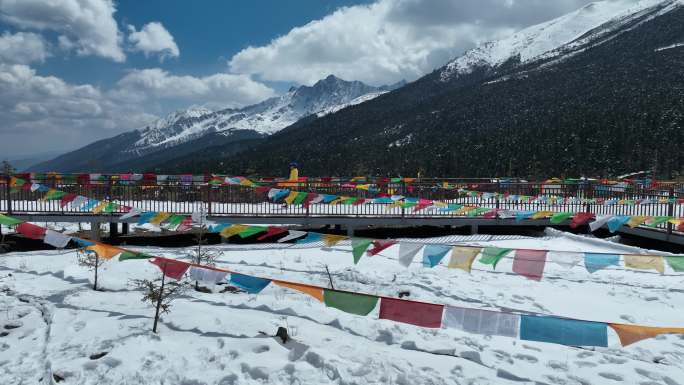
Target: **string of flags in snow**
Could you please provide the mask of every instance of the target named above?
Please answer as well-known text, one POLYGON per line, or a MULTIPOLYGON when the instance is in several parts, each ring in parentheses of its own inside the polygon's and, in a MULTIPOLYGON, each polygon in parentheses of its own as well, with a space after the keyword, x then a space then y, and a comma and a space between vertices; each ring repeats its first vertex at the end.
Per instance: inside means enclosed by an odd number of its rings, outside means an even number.
MULTIPOLYGON (((623 347, 661 334, 684 334, 684 328, 659 327, 590 321, 545 315, 525 314, 467 308, 373 295, 364 293, 336 290, 296 282, 273 279, 239 273, 230 270, 159 257, 64 234, 0 214, 0 224, 16 227, 17 231, 32 239, 41 239, 52 246, 64 248, 72 239, 86 250, 94 252, 101 258, 110 260, 117 256, 119 261, 134 259, 145 259, 159 267, 164 275, 180 281, 188 272, 191 279, 213 284, 227 280, 232 285, 252 294, 258 294, 271 284, 300 292, 309 295, 327 306, 355 315, 366 316, 375 310, 380 301, 378 318, 429 328, 452 328, 475 334, 494 335, 572 346, 608 346, 607 327, 614 329, 623 347)), ((538 272, 538 264, 548 252, 541 250, 516 250, 521 256, 517 261, 520 274, 536 280, 538 272)), ((458 246, 454 251, 449 267, 469 269, 475 254, 471 248, 458 246)), ((588 269, 592 268, 599 269, 612 264, 617 256, 606 254, 584 254, 588 269)), ((365 250, 372 245, 371 253, 378 253, 397 242, 389 241, 356 240, 352 239, 352 248, 365 250)), ((423 262, 433 266, 447 253, 439 245, 426 245, 423 262)), ((481 262, 494 265, 512 249, 483 248, 481 262)), ((684 271, 684 259, 674 260, 677 271, 684 271)), ((404 257, 409 254, 415 255, 419 249, 414 244, 407 249, 404 257)), ((643 266, 653 266, 649 259, 643 266)), ((514 272, 516 263, 514 258, 514 272)))
MULTIPOLYGON (((389 239, 373 239, 286 229, 281 227, 237 224, 215 224, 208 227, 208 233, 217 233, 226 238, 234 236, 245 238, 258 235, 257 240, 276 239, 280 243, 294 241, 298 244, 322 243, 327 247, 333 247, 346 240, 350 240, 354 265, 358 264, 363 256, 375 256, 391 247, 398 246, 398 262, 405 267, 409 267, 422 250, 420 261, 423 267, 432 268, 441 265, 471 273, 475 261, 495 268, 503 258, 512 259, 512 272, 532 280, 538 281, 542 279, 547 262, 558 264, 567 268, 572 268, 583 263, 589 274, 611 267, 623 266, 630 269, 643 270, 655 270, 661 274, 665 274, 666 264, 675 272, 684 272, 684 256, 673 256, 580 252, 475 246, 458 244, 459 245, 432 244, 425 242, 408 242, 389 239)), ((17 232, 31 239, 43 239, 45 243, 58 248, 65 248, 71 238, 54 231, 4 215, 0 214, 0 224, 15 227, 17 232)), ((125 252, 120 248, 89 240, 73 238, 79 245, 104 257, 112 257, 125 252)), ((147 258, 145 256, 123 254, 123 259, 147 258)))

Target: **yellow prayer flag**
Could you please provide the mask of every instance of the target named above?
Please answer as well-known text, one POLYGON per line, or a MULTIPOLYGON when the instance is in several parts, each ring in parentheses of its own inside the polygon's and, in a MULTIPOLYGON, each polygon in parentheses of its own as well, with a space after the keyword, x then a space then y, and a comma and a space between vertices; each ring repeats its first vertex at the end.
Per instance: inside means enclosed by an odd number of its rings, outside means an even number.
POLYGON ((531 216, 531 219, 541 219, 546 218, 551 216, 556 212, 550 211, 538 211, 531 216))
POLYGON ((479 248, 461 247, 457 246, 452 249, 452 253, 448 268, 455 268, 463 270, 469 273, 471 272, 471 268, 476 256, 480 253, 481 249, 479 248))
POLYGON ((102 201, 96 205, 92 210, 92 211, 94 214, 98 214, 100 213, 107 207, 108 203, 109 202, 103 201, 102 201))
POLYGON ((611 328, 613 328, 617 334, 623 347, 647 338, 651 338, 661 334, 684 334, 684 328, 675 328, 653 327, 635 325, 617 324, 609 324, 611 328))
POLYGON ((324 291, 320 288, 302 284, 299 284, 273 280, 273 283, 279 286, 288 288, 299 291, 303 293, 307 294, 313 297, 322 303, 324 300, 324 291))
POLYGON ((159 212, 147 223, 149 223, 153 225, 158 226, 164 221, 169 218, 172 214, 164 212, 159 212))
POLYGON ((120 249, 116 247, 104 244, 98 243, 91 246, 86 247, 86 250, 95 252, 100 258, 110 259, 117 255, 122 253, 124 250, 120 249))
POLYGON ((662 256, 635 255, 624 255, 625 266, 631 268, 645 270, 650 270, 652 269, 664 274, 664 262, 662 256))
POLYGON ((222 237, 228 238, 241 232, 250 227, 246 225, 235 224, 222 230, 220 233, 222 237))
POLYGON ((400 206, 400 204, 396 202, 391 204, 390 204, 385 207, 385 211, 389 211, 393 209, 401 207, 400 206))
POLYGON ((437 207, 448 207, 448 204, 446 202, 438 201, 433 201, 433 205, 437 207))
POLYGON ((287 197, 283 200, 288 204, 286 205, 292 205, 298 194, 299 193, 295 191, 291 191, 287 197))
POLYGON ((631 216, 630 220, 626 223, 629 227, 634 228, 640 225, 650 218, 650 216, 631 216))
POLYGON ((323 234, 322 238, 324 242, 327 247, 331 247, 335 245, 341 241, 346 239, 349 237, 341 235, 323 234))

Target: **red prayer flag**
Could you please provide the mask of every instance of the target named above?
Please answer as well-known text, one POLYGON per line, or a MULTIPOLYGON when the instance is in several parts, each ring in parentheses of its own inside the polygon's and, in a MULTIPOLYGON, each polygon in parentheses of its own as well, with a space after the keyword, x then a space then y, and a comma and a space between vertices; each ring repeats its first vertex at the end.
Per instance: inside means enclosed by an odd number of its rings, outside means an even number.
POLYGON ((541 250, 529 250, 519 249, 521 250, 516 250, 513 262, 513 272, 524 276, 533 280, 540 281, 542 277, 547 255, 547 251, 541 250))
POLYGON ((288 230, 284 228, 279 227, 275 227, 269 226, 266 233, 257 238, 257 240, 261 241, 274 236, 288 232, 288 230))
POLYGON ((312 201, 319 195, 315 193, 309 193, 304 199, 302 202, 302 206, 307 209, 310 205, 311 201, 312 201))
POLYGON ((379 319, 386 319, 418 326, 432 328, 441 328, 442 315, 444 306, 440 305, 416 302, 407 300, 402 300, 382 297, 380 307, 379 319))
POLYGON ((176 231, 180 232, 184 232, 190 230, 192 227, 193 222, 191 217, 185 217, 180 224, 176 229, 176 231))
POLYGON ((573 218, 570 225, 571 228, 576 228, 587 223, 595 218, 595 214, 591 213, 581 212, 583 213, 576 213, 573 218))
POLYGON ((366 253, 370 256, 376 255, 387 248, 397 243, 395 240, 375 240, 372 244, 372 248, 370 248, 366 253))
POLYGON ((359 198, 352 203, 353 206, 357 206, 362 204, 366 201, 365 200, 364 198, 359 198))
POLYGON ((66 194, 60 201, 60 207, 63 208, 68 204, 74 200, 77 196, 77 194, 69 193, 70 194, 66 194))
POLYGON ((183 276, 190 266, 190 264, 188 263, 176 260, 156 257, 149 260, 153 264, 157 265, 164 274, 166 276, 173 279, 180 280, 183 276))
POLYGON ((16 226, 16 231, 21 234, 22 234, 28 238, 33 239, 39 239, 37 240, 43 239, 46 232, 46 229, 35 225, 30 223, 22 223, 16 226))

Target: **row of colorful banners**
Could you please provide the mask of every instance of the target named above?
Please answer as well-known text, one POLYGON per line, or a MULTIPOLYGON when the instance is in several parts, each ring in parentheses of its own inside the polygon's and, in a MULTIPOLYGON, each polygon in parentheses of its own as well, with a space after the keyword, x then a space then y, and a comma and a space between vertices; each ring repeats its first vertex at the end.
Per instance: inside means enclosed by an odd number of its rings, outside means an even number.
MULTIPOLYGON (((373 295, 364 293, 335 290, 313 285, 249 275, 215 267, 194 264, 183 261, 158 257, 67 235, 10 217, 0 215, 0 224, 15 226, 18 232, 34 239, 41 239, 52 246, 64 248, 72 239, 86 250, 94 252, 101 258, 111 260, 118 256, 117 260, 145 259, 159 267, 163 274, 172 279, 180 280, 187 274, 191 279, 210 284, 226 282, 251 294, 259 294, 271 284, 308 295, 327 306, 344 312, 366 317, 377 308, 379 302, 378 318, 428 328, 450 328, 477 334, 502 336, 527 340, 573 346, 608 346, 608 327, 612 328, 617 334, 623 347, 644 339, 664 334, 684 334, 684 328, 660 327, 598 322, 544 315, 528 314, 467 308, 373 295)), ((373 243, 373 252, 378 252, 394 244, 389 241, 382 243, 352 241, 353 247, 365 250, 373 243)), ((540 250, 527 250, 517 262, 523 264, 542 260, 540 250)), ((482 256, 495 265, 506 249, 486 248, 482 256)), ((457 263, 466 262, 474 253, 463 250, 453 253, 452 262, 456 258, 457 263)), ((608 257, 602 256, 592 261, 602 266, 608 257)), ((440 253, 427 252, 429 263, 433 264, 431 257, 440 253)), ((528 275, 531 270, 521 267, 528 275)))
MULTIPOLYGON (((643 225, 654 227, 670 222, 680 231, 684 231, 684 219, 670 216, 620 215, 605 215, 597 217, 591 213, 581 212, 577 213, 540 210, 506 210, 463 205, 395 195, 396 196, 367 199, 334 195, 292 191, 288 189, 278 189, 272 188, 268 190, 268 198, 275 202, 284 202, 291 205, 329 204, 354 205, 370 203, 386 204, 387 210, 394 208, 410 209, 414 212, 422 210, 436 210, 441 213, 451 213, 464 216, 490 218, 513 218, 517 221, 540 219, 549 219, 550 223, 556 225, 570 221, 570 226, 574 228, 588 224, 593 232, 606 225, 611 232, 615 232, 625 225, 633 228, 643 225)), ((125 213, 119 218, 122 220, 139 216, 138 224, 149 223, 156 226, 162 226, 173 231, 186 231, 191 229, 194 222, 192 216, 163 212, 146 211, 105 200, 101 201, 83 196, 54 189, 42 184, 30 183, 18 178, 13 178, 11 182, 13 188, 28 188, 32 191, 44 192, 43 200, 58 200, 63 208, 68 205, 72 208, 97 214, 125 213)))
POLYGON ((480 199, 485 201, 494 199, 504 202, 524 203, 548 205, 587 204, 595 204, 608 206, 621 205, 633 206, 638 205, 663 204, 675 204, 680 205, 684 204, 684 198, 671 198, 667 197, 626 199, 608 198, 592 198, 564 197, 552 195, 538 195, 534 196, 505 193, 475 191, 463 189, 459 189, 459 193, 468 197, 480 199))

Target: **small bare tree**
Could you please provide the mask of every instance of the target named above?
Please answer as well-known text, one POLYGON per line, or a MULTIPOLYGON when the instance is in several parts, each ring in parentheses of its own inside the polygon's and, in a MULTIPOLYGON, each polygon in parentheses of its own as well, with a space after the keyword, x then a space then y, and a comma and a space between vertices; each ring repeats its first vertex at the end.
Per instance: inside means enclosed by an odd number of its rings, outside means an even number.
MULTIPOLYGON (((207 240, 205 236, 207 229, 206 215, 203 206, 200 206, 196 215, 193 215, 193 219, 194 223, 198 224, 198 232, 195 238, 197 242, 197 246, 195 250, 192 251, 192 262, 199 265, 210 266, 215 266, 217 259, 223 255, 223 253, 210 250, 202 247, 207 244, 207 240)), ((201 291, 198 281, 195 281, 195 291, 201 291)))
POLYGON ((166 282, 165 276, 162 272, 161 278, 152 280, 146 279, 140 279, 132 280, 132 284, 138 289, 141 290, 143 295, 141 299, 142 302, 148 302, 155 307, 155 314, 152 332, 157 333, 157 326, 160 315, 169 313, 171 308, 172 301, 185 292, 187 285, 184 281, 178 281, 166 282))
POLYGON ((94 272, 94 277, 93 290, 97 290, 98 278, 98 271, 101 264, 100 259, 96 252, 85 250, 81 250, 77 252, 78 264, 85 267, 94 272))

